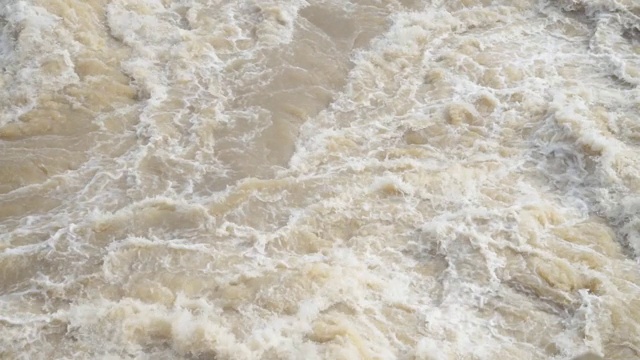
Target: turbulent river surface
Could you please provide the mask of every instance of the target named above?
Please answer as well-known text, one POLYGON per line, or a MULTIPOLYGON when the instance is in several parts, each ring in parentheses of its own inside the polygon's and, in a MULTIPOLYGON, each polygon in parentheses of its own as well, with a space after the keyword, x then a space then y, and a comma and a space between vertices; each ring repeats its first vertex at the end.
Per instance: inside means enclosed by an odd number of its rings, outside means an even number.
POLYGON ((636 0, 361 0, 0 0, 0 359, 570 359, 586 352, 620 360, 640 359, 640 2, 636 0))

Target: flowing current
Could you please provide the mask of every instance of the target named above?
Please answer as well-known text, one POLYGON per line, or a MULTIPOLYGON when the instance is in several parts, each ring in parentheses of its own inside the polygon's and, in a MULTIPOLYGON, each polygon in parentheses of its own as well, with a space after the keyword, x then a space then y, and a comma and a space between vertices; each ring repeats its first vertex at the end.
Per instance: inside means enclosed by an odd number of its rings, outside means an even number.
POLYGON ((0 0, 0 359, 570 359, 587 351, 612 359, 640 359, 640 3, 636 0, 307 0, 0 0))

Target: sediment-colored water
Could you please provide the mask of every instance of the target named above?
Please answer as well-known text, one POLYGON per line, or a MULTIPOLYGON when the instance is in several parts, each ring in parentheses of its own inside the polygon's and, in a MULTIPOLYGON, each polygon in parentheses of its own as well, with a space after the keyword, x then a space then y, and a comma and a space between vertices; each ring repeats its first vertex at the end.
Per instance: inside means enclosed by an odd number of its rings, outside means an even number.
POLYGON ((640 359, 640 3, 633 0, 458 0, 454 1, 150 0, 0 0, 0 350, 1 359, 570 359, 589 350, 608 359, 640 359))

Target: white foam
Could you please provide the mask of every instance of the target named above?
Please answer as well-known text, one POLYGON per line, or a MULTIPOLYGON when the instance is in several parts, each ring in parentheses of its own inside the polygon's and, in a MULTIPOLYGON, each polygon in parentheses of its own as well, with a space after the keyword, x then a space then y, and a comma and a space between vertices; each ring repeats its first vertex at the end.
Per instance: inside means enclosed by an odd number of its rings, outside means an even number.
POLYGON ((52 176, 28 173, 42 168, 30 166, 20 176, 36 179, 0 195, 0 256, 7 327, 0 330, 9 357, 27 357, 49 351, 55 357, 135 358, 214 357, 241 359, 406 358, 426 359, 491 358, 568 359, 587 350, 620 360, 640 348, 637 259, 640 249, 637 215, 640 167, 635 119, 638 111, 633 42, 623 33, 637 26, 634 4, 610 1, 539 3, 424 2, 409 12, 400 2, 324 2, 278 1, 217 4, 209 1, 114 1, 91 9, 98 27, 84 27, 67 15, 80 10, 60 1, 35 6, 26 0, 4 7, 5 38, 20 28, 1 61, 10 68, 4 76, 2 124, 21 124, 20 115, 39 106, 70 105, 55 97, 78 86, 85 90, 101 76, 80 76, 86 57, 109 78, 120 78, 119 91, 127 95, 101 105, 91 104, 93 92, 75 91, 74 106, 91 108, 82 114, 95 129, 34 140, 24 131, 0 146, 23 151, 28 162, 39 142, 70 147, 80 144, 87 160, 52 176), (44 63, 56 57, 59 72, 46 73, 44 63), (34 97, 26 105, 12 104, 22 93, 34 97))

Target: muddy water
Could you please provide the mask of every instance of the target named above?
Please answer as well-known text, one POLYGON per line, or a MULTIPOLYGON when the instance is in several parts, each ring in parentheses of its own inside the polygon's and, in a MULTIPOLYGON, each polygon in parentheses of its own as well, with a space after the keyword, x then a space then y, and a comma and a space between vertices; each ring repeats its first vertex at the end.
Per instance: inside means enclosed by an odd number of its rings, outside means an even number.
POLYGON ((612 359, 640 359, 640 5, 633 0, 513 1, 388 1, 42 0, 0 1, 0 319, 0 358, 18 359, 570 359, 587 351, 612 359))

